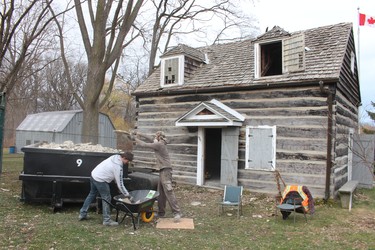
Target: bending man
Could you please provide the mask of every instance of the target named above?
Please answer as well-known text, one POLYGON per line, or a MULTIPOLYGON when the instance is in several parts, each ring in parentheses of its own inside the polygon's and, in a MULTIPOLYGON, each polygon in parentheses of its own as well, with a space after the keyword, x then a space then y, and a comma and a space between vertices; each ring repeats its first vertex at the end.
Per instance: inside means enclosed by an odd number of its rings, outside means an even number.
POLYGON ((118 188, 123 195, 130 197, 128 191, 125 187, 123 183, 123 165, 127 165, 131 161, 133 160, 133 154, 129 152, 125 152, 124 154, 111 156, 97 165, 91 173, 90 184, 90 191, 81 209, 80 208, 79 220, 83 220, 87 219, 87 214, 90 204, 95 200, 98 193, 101 195, 102 201, 103 225, 108 226, 117 226, 119 222, 112 221, 110 215, 110 207, 108 203, 110 203, 112 198, 111 195, 109 182, 110 184, 114 179, 118 188))

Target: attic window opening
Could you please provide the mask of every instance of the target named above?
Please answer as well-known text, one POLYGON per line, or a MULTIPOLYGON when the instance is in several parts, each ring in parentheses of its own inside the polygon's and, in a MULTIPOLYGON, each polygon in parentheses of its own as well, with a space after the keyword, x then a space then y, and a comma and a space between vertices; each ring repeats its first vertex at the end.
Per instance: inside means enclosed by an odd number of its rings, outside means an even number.
POLYGON ((261 77, 266 76, 281 75, 282 73, 282 45, 281 41, 260 45, 261 55, 261 77))
POLYGON ((274 76, 304 71, 305 67, 306 53, 310 53, 312 49, 305 47, 305 39, 304 34, 298 34, 286 37, 281 40, 277 40, 266 42, 260 43, 256 43, 254 48, 255 60, 256 63, 255 68, 255 78, 263 77, 274 76))

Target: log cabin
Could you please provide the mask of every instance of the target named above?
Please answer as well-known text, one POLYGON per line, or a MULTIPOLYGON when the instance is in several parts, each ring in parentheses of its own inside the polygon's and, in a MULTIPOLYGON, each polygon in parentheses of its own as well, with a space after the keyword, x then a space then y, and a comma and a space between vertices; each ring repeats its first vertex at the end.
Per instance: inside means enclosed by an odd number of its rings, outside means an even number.
MULTIPOLYGON (((337 190, 350 178, 352 154, 349 149, 350 141, 358 126, 358 115, 361 99, 355 46, 352 23, 340 23, 296 32, 288 32, 277 26, 255 38, 228 43, 195 48, 182 44, 172 48, 160 57, 160 64, 132 94, 136 97, 137 109, 136 129, 150 135, 160 130, 165 132, 169 141, 168 147, 173 167, 173 177, 176 182, 187 183, 200 186, 219 187, 226 185, 240 185, 252 192, 276 195, 283 181, 286 185, 306 185, 314 197, 329 198, 337 195, 337 190)), ((136 146, 134 150, 134 165, 154 169, 155 159, 150 150, 136 146)))

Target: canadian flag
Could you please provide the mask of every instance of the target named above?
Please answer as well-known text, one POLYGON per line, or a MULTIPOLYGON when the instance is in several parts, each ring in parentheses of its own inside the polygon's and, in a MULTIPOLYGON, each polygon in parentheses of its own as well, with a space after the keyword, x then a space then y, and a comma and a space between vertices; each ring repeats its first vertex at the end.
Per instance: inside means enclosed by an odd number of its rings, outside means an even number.
POLYGON ((359 13, 359 25, 362 26, 367 26, 374 27, 375 29, 375 17, 369 16, 365 14, 359 13))

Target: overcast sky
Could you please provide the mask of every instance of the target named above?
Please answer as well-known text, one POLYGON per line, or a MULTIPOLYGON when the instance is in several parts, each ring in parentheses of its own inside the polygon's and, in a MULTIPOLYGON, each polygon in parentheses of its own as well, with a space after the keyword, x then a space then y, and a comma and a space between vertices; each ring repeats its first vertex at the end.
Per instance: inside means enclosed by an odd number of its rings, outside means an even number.
MULTIPOLYGON (((276 25, 290 32, 345 22, 351 22, 353 23, 356 46, 360 50, 357 54, 357 60, 359 57, 360 80, 361 96, 362 100, 361 115, 361 121, 365 119, 363 110, 368 110, 372 108, 371 101, 375 102, 375 27, 371 27, 361 26, 358 34, 358 8, 361 13, 375 17, 375 0, 316 0, 312 1, 308 0, 254 0, 252 4, 251 1, 245 1, 243 8, 244 12, 248 8, 250 13, 252 13, 257 17, 261 31, 264 32, 267 27, 271 28, 276 25)), ((370 121, 367 117, 365 121, 370 121)))

